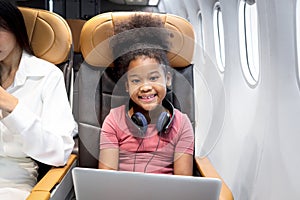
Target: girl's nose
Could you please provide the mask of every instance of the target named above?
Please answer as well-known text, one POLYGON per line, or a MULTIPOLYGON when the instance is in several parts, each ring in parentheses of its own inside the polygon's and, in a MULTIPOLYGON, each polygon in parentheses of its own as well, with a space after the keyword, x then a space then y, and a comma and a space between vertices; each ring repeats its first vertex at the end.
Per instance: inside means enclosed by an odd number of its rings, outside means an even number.
POLYGON ((139 91, 146 92, 147 92, 151 90, 152 89, 152 85, 146 82, 144 83, 143 83, 139 89, 141 90, 139 91))

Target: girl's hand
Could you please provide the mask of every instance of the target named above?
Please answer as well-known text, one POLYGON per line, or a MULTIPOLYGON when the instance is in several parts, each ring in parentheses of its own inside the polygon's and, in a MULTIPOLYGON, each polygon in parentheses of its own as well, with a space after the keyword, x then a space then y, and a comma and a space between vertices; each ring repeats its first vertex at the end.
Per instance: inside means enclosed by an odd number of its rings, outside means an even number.
POLYGON ((0 108, 2 111, 4 116, 6 113, 6 115, 12 112, 18 103, 18 99, 12 95, 10 94, 0 86, 0 108))

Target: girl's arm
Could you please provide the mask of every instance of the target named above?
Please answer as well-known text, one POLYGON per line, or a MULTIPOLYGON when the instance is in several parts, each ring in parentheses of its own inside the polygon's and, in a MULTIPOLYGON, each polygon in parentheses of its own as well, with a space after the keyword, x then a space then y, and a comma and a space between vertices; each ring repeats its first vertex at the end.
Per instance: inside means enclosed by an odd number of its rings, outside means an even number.
POLYGON ((181 131, 179 137, 179 141, 177 142, 174 154, 174 174, 177 175, 193 175, 193 162, 194 156, 193 158, 194 144, 194 134, 192 125, 187 115, 182 115, 182 118, 180 119, 181 131))
POLYGON ((112 148, 108 149, 102 149, 100 150, 98 166, 99 169, 118 170, 119 153, 119 149, 115 148, 112 148))
POLYGON ((174 156, 174 175, 186 175, 191 176, 193 173, 193 155, 189 154, 181 153, 175 153, 174 156))

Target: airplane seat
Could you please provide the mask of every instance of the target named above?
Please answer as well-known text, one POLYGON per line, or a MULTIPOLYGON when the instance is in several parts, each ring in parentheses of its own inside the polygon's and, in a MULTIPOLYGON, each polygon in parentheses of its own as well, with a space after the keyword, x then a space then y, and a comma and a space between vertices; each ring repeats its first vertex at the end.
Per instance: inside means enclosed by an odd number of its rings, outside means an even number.
POLYGON ((71 30, 73 40, 74 52, 73 63, 74 79, 74 81, 79 70, 80 66, 83 61, 83 57, 81 53, 80 44, 80 35, 82 28, 86 21, 87 20, 79 19, 66 19, 67 22, 71 30))
MULTIPOLYGON (((110 110, 112 98, 115 87, 117 81, 114 76, 112 52, 109 49, 109 40, 113 35, 113 28, 114 20, 121 20, 126 17, 130 16, 131 12, 113 12, 100 14, 92 18, 85 23, 82 29, 80 40, 81 50, 84 60, 78 74, 74 87, 74 114, 79 124, 79 156, 79 165, 96 168, 98 166, 99 140, 99 131, 104 119, 110 110), (85 156, 85 153, 90 154, 89 156, 85 156)), ((186 28, 185 24, 180 30, 180 25, 188 22, 176 16, 164 14, 157 14, 165 21, 166 27, 174 31, 173 39, 179 41, 178 46, 174 46, 172 51, 168 55, 172 67, 175 67, 179 73, 175 73, 173 79, 173 85, 168 92, 168 98, 172 101, 173 105, 188 114, 193 124, 195 120, 193 107, 194 103, 194 99, 192 90, 193 80, 193 66, 191 63, 193 53, 194 37, 194 33, 192 27, 186 28), (176 95, 172 90, 181 91, 182 95, 176 95), (182 96, 179 102, 178 98, 182 96), (186 47, 182 47, 183 43, 186 47), (186 87, 183 85, 189 85, 186 87)), ((118 96, 120 104, 126 100, 127 96, 125 92, 118 96)))
MULTIPOLYGON (((83 61, 83 57, 81 53, 80 46, 80 34, 83 26, 86 21, 87 20, 77 19, 69 19, 71 18, 67 19, 66 20, 71 30, 72 36, 73 45, 74 49, 73 61, 72 82, 74 83, 75 80, 81 64, 83 61)), ((74 136, 75 144, 73 151, 74 154, 78 154, 78 134, 75 138, 74 136)), ((72 96, 73 94, 73 89, 72 91, 72 96)))
MULTIPOLYGON (((74 84, 74 103, 73 112, 79 127, 79 144, 78 165, 81 167, 98 168, 99 144, 100 132, 102 124, 110 109, 119 105, 128 103, 129 98, 122 86, 116 78, 113 63, 114 60, 110 46, 110 41, 114 34, 114 26, 118 20, 126 19, 137 12, 107 12, 95 16, 86 22, 82 29, 80 37, 80 45, 84 61, 80 67, 77 77, 74 84)), ((192 61, 193 57, 195 40, 193 27, 189 22, 182 18, 171 14, 165 14, 153 13, 161 18, 165 26, 170 32, 171 49, 167 53, 170 65, 173 69, 172 86, 168 90, 167 97, 173 104, 177 108, 188 115, 194 128, 195 124, 195 107, 193 87, 193 66, 192 61)), ((212 165, 208 162, 203 169, 198 165, 202 159, 195 158, 195 176, 198 172, 201 176, 212 176, 219 177, 212 165)), ((222 198, 225 200, 231 200, 231 198, 222 198)), ((222 188, 228 187, 223 183, 222 188)))
MULTIPOLYGON (((63 18, 56 14, 45 10, 23 7, 19 7, 24 19, 30 43, 32 47, 34 54, 38 57, 53 63, 63 71, 66 88, 69 97, 70 97, 71 77, 72 64, 73 60, 72 37, 69 26, 63 18)), ((72 186, 63 187, 63 182, 72 180, 70 175, 66 176, 71 169, 71 168, 75 166, 77 162, 77 155, 71 155, 66 165, 62 167, 54 167, 38 162, 39 170, 38 182, 32 190, 27 200, 65 199, 65 193, 71 190, 72 186), (65 191, 63 192, 58 188, 64 188, 65 191)))
POLYGON ((34 53, 38 57, 44 59, 54 64, 60 68, 63 72, 68 96, 70 96, 71 80, 71 75, 73 63, 73 54, 72 37, 70 29, 68 25, 64 19, 60 16, 54 13, 44 10, 40 9, 36 9, 24 7, 19 7, 22 13, 24 18, 28 36, 34 53))

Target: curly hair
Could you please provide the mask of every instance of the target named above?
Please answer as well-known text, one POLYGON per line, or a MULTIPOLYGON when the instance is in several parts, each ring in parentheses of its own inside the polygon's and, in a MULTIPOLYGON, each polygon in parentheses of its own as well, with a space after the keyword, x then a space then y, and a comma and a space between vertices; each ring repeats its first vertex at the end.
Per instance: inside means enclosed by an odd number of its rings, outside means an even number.
POLYGON ((112 49, 114 58, 114 65, 116 69, 119 77, 126 73, 130 62, 131 61, 141 56, 145 56, 147 57, 156 59, 161 65, 169 66, 169 62, 167 56, 167 52, 170 48, 170 44, 169 39, 170 35, 169 31, 165 28, 163 23, 161 19, 157 16, 143 13, 144 14, 136 14, 132 16, 129 20, 120 22, 117 24, 115 24, 114 35, 110 42, 110 45, 112 49))

